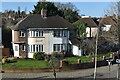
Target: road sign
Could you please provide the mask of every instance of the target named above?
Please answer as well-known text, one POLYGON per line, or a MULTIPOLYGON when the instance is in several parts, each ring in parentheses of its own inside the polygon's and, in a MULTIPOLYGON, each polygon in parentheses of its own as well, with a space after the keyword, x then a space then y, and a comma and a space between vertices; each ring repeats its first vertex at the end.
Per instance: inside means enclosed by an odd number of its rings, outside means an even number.
POLYGON ((116 63, 120 64, 120 59, 116 59, 116 63))

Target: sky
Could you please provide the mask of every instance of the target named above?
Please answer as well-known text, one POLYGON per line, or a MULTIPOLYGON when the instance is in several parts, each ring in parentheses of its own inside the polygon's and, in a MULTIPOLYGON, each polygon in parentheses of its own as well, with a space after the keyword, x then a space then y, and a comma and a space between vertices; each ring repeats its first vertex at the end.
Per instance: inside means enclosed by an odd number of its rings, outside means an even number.
MULTIPOLYGON (((106 8, 107 9, 108 9, 111 3, 112 2, 71 2, 72 4, 76 6, 76 7, 79 11, 79 14, 83 14, 87 16, 97 17, 101 17, 104 16, 106 8)), ((24 11, 26 7, 27 11, 27 13, 28 13, 34 9, 34 5, 36 5, 36 2, 2 2, 2 7, 0 4, 1 9, 0 7, 0 11, 4 12, 6 10, 13 10, 17 11, 18 10, 18 6, 20 6, 21 12, 23 9, 24 11)), ((64 3, 66 2, 61 2, 64 3)))

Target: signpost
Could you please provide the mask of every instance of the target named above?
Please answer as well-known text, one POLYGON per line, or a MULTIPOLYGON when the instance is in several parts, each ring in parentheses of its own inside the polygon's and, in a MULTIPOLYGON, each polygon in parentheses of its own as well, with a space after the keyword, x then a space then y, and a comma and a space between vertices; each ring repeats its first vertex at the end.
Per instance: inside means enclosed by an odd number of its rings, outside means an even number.
POLYGON ((117 71, 117 79, 119 80, 119 69, 120 59, 116 59, 116 63, 118 64, 117 71))
POLYGON ((105 60, 108 62, 109 70, 109 77, 110 79, 110 74, 111 68, 110 67, 112 64, 113 59, 111 59, 109 58, 105 60))

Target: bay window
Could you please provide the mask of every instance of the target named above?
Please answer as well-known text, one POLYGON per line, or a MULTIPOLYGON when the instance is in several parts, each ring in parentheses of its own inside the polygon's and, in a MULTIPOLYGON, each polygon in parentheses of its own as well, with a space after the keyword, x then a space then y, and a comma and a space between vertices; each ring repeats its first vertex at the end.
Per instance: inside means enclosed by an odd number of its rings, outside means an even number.
POLYGON ((57 52, 59 52, 65 49, 63 48, 66 47, 62 44, 54 44, 53 46, 53 50, 57 52))
POLYGON ((43 52, 43 45, 29 45, 29 51, 32 52, 43 52))

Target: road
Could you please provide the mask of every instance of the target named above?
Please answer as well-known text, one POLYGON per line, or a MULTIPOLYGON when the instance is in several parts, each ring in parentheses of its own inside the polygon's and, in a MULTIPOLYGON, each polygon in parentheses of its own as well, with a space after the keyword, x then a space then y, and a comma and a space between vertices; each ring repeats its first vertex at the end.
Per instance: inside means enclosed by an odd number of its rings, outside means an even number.
MULTIPOLYGON (((3 80, 8 80, 6 79, 10 80, 14 80, 18 79, 23 80, 29 80, 27 79, 34 80, 41 80, 45 79, 48 80, 46 79, 51 80, 49 79, 53 80, 54 76, 53 77, 53 72, 42 72, 40 73, 1 73, 2 75, 3 80)), ((94 77, 93 76, 94 69, 93 68, 91 69, 77 70, 71 71, 57 72, 57 78, 60 78, 58 79, 57 80, 61 79, 64 80, 83 80, 81 79, 80 78, 90 78, 89 80, 94 77)), ((101 67, 97 68, 97 78, 102 78, 100 79, 108 80, 104 78, 108 78, 109 80, 115 80, 115 79, 117 76, 117 64, 111 66, 111 68, 110 72, 108 66, 101 67), (109 79, 110 77, 111 79, 109 79)), ((86 79, 82 79, 84 80, 86 79)))

